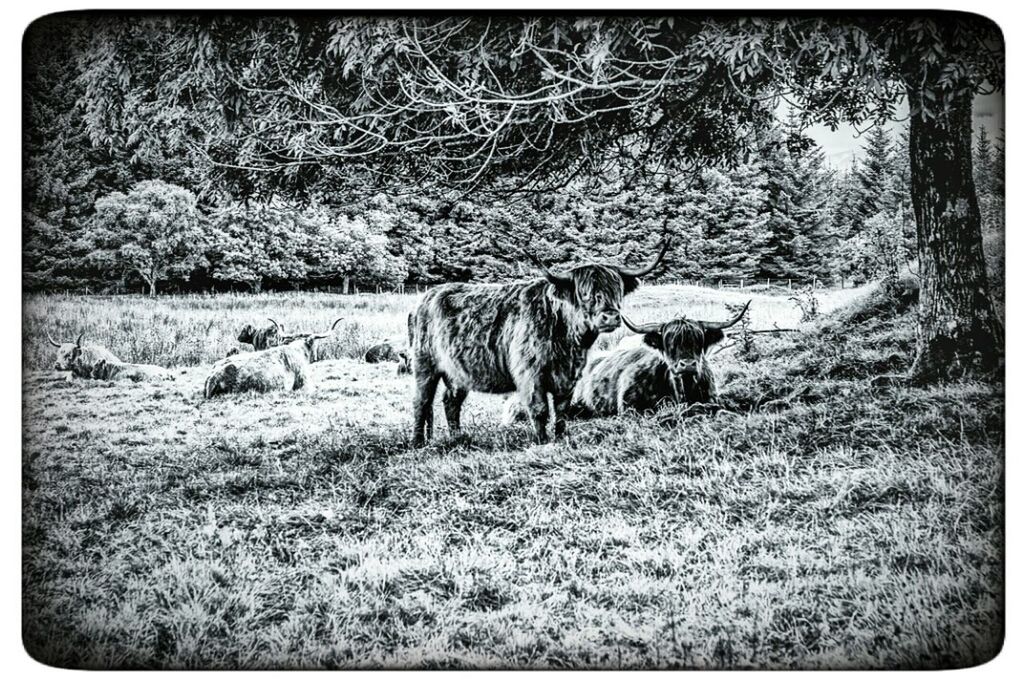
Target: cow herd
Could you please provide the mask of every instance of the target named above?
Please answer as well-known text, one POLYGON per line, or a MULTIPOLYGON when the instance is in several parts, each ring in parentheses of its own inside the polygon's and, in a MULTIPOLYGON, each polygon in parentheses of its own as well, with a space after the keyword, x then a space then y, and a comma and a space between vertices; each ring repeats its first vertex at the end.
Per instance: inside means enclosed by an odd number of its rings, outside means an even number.
MULTIPOLYGON (((425 293, 407 319, 407 338, 382 340, 363 355, 367 363, 397 362, 399 374, 412 373, 415 385, 412 412, 414 445, 421 446, 433 435, 434 398, 438 385, 444 382, 443 407, 450 432, 460 432, 462 406, 469 392, 515 393, 506 406, 506 421, 525 419, 531 423, 535 440, 542 443, 564 434, 567 419, 650 411, 665 403, 702 403, 716 400, 716 382, 707 351, 725 338, 725 330, 739 322, 749 307, 749 302, 732 319, 722 322, 697 321, 685 318, 637 325, 621 314, 622 299, 662 263, 669 245, 666 241, 648 265, 637 269, 605 264, 584 264, 556 274, 527 254, 545 277, 507 284, 444 284, 425 293), (591 349, 600 334, 613 331, 622 325, 642 339, 641 345, 600 352, 591 349)), ((237 340, 252 346, 253 351, 233 351, 210 367, 202 392, 207 400, 226 393, 300 389, 309 383, 311 364, 318 360, 317 342, 333 334, 340 318, 325 332, 288 333, 276 320, 262 329, 246 324, 237 340)), ((59 343, 46 336, 59 351, 55 368, 83 378, 138 381, 174 379, 169 368, 123 362, 103 347, 83 345, 81 334, 74 343, 59 343)))

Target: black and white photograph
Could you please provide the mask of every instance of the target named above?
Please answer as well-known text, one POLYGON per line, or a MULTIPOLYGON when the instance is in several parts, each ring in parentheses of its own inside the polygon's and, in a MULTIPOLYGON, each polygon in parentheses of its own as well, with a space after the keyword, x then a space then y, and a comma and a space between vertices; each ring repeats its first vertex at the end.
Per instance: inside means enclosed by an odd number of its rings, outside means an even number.
POLYGON ((1002 28, 984 15, 953 11, 635 11, 72 11, 45 15, 21 27, 21 645, 35 663, 66 669, 904 670, 979 667, 1001 654, 1005 624, 1005 46, 1002 28))

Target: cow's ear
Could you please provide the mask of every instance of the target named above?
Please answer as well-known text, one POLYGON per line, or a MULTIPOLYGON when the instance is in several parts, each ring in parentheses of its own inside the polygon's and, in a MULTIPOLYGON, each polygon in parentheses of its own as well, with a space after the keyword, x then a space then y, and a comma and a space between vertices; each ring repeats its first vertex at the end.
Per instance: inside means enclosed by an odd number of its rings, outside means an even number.
POLYGON ((640 280, 638 277, 627 274, 620 274, 624 284, 623 294, 627 295, 635 291, 639 286, 640 280))
POLYGON ((725 333, 720 329, 713 328, 713 329, 704 329, 704 348, 705 350, 725 339, 725 333))
POLYGON ((643 334, 643 343, 656 350, 660 351, 663 349, 662 334, 658 331, 654 331, 643 334))
POLYGON ((555 296, 563 300, 572 301, 575 295, 575 282, 571 277, 553 276, 546 276, 554 291, 555 296))

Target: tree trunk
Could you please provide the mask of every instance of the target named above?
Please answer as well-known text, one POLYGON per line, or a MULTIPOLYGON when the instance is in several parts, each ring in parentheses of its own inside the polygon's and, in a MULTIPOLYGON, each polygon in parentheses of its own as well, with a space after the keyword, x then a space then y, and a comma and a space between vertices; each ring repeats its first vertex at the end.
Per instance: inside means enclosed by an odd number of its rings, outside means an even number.
MULTIPOLYGON (((972 167, 972 94, 958 95, 946 112, 926 121, 920 109, 911 113, 910 140, 911 192, 917 226, 919 269, 921 281, 916 355, 910 376, 917 382, 931 382, 991 371, 1000 367, 1003 353, 1003 331, 991 299, 982 246, 981 225, 972 167)), ((922 101, 920 92, 910 92, 912 98, 922 101)))

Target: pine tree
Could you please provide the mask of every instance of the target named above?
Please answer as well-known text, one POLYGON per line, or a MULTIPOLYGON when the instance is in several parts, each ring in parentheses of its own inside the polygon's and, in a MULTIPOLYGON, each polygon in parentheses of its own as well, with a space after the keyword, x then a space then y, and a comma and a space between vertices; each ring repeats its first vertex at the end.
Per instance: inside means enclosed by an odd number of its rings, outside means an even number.
POLYGON ((865 221, 882 212, 895 215, 900 198, 894 193, 894 185, 889 181, 896 172, 892 151, 892 141, 889 132, 881 126, 875 126, 869 133, 865 150, 865 156, 856 173, 860 186, 860 195, 857 208, 860 220, 856 226, 859 231, 865 221))
POLYGON ((694 245, 694 253, 703 270, 702 276, 712 278, 751 278, 761 271, 765 255, 769 250, 771 235, 768 229, 770 214, 767 207, 764 173, 755 165, 743 165, 728 173, 709 171, 705 173, 704 187, 693 189, 694 195, 684 208, 685 219, 700 225, 701 238, 694 245))
POLYGON ((976 188, 979 198, 984 194, 994 194, 993 170, 994 161, 992 143, 984 126, 979 126, 974 146, 974 173, 976 188))
POLYGON ((769 138, 763 157, 768 207, 770 215, 767 229, 771 236, 762 264, 761 275, 772 278, 805 278, 828 275, 829 270, 829 249, 831 238, 828 205, 832 174, 824 168, 824 153, 813 141, 802 134, 791 110, 787 125, 769 138))
POLYGON ((1005 197, 1005 130, 1001 128, 994 147, 994 159, 992 169, 992 189, 993 193, 1001 197, 1005 197))

